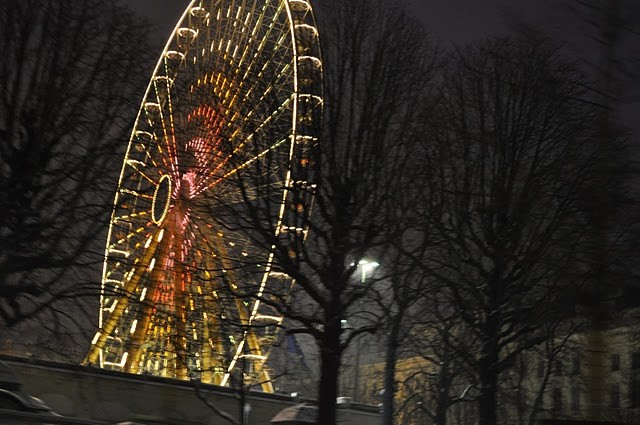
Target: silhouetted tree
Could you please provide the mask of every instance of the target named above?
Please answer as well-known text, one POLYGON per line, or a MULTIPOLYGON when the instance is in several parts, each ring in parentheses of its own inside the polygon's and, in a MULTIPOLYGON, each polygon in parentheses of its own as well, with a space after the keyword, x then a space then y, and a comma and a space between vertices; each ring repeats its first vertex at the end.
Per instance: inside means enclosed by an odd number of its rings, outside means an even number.
MULTIPOLYGON (((111 202, 112 187, 104 191, 104 182, 115 183, 119 167, 113 163, 114 141, 125 140, 137 106, 138 94, 144 86, 140 71, 146 69, 145 25, 119 3, 94 0, 6 0, 0 6, 0 49, 3 53, 0 69, 0 238, 0 322, 11 326, 43 310, 50 309, 52 303, 68 298, 77 305, 77 297, 90 290, 95 297, 97 290, 93 276, 101 254, 101 232, 105 229, 111 202)), ((68 314, 69 310, 60 309, 59 314, 68 314)))
MULTIPOLYGON (((600 1, 584 0, 577 2, 550 2, 547 6, 559 19, 559 26, 572 29, 572 36, 566 48, 572 51, 592 80, 589 98, 600 106, 595 121, 596 136, 603 152, 607 152, 606 158, 593 169, 594 178, 584 194, 589 218, 587 225, 591 229, 590 244, 590 274, 588 283, 579 294, 579 301, 587 309, 592 325, 588 336, 585 375, 587 403, 590 417, 608 420, 606 388, 601 384, 609 350, 601 332, 608 321, 616 316, 619 309, 636 303, 638 289, 635 283, 637 275, 637 234, 638 224, 636 183, 637 165, 627 160, 635 154, 639 134, 634 114, 638 104, 637 94, 640 87, 640 63, 637 58, 640 42, 636 29, 640 21, 640 8, 637 2, 622 0, 608 0, 600 1), (627 145, 619 143, 623 138, 631 142, 627 145)), ((556 34, 550 29, 551 36, 561 37, 565 44, 566 34, 556 34)))
MULTIPOLYGON (((433 279, 414 264, 412 258, 403 254, 402 250, 412 247, 417 250, 426 245, 416 235, 416 198, 420 196, 410 189, 416 185, 405 182, 405 190, 396 196, 397 207, 405 212, 404 217, 394 218, 402 223, 403 233, 395 242, 403 249, 388 248, 381 259, 381 280, 376 283, 370 295, 378 305, 381 323, 379 331, 384 345, 384 367, 381 400, 382 404, 383 424, 392 425, 397 412, 394 404, 398 391, 402 394, 407 394, 398 385, 396 375, 397 362, 404 356, 415 354, 411 348, 416 335, 412 334, 419 327, 418 335, 426 332, 424 339, 433 342, 433 336, 419 326, 432 314, 427 299, 433 296, 433 279)), ((413 174, 412 178, 421 181, 414 172, 406 174, 413 174)))
POLYGON ((398 384, 403 388, 399 391, 407 395, 402 401, 400 415, 407 421, 414 415, 427 417, 436 425, 445 425, 450 422, 452 406, 461 405, 459 410, 464 410, 466 406, 472 406, 476 387, 473 375, 469 374, 457 353, 463 348, 460 343, 466 339, 455 315, 443 315, 440 311, 438 289, 433 285, 428 296, 422 296, 419 305, 423 315, 412 322, 411 337, 407 343, 407 351, 415 366, 411 374, 398 384))
MULTIPOLYGON (((384 250, 377 253, 380 268, 376 274, 377 278, 371 285, 373 290, 366 297, 376 303, 367 305, 367 310, 374 311, 373 305, 377 305, 380 324, 379 332, 384 341, 385 352, 384 363, 383 391, 381 395, 383 423, 389 425, 393 423, 396 409, 394 403, 397 388, 395 373, 396 364, 402 352, 402 347, 410 336, 412 324, 422 321, 429 313, 424 311, 424 299, 430 297, 433 286, 433 279, 416 266, 412 257, 405 254, 406 250, 419 251, 428 247, 428 230, 418 226, 421 217, 426 213, 417 201, 424 193, 424 183, 430 170, 424 168, 419 143, 409 141, 404 143, 408 153, 402 160, 403 169, 393 177, 398 188, 388 195, 392 200, 389 225, 394 229, 384 250)), ((419 41, 409 49, 415 50, 415 55, 423 55, 421 64, 424 81, 415 94, 420 101, 411 116, 413 122, 409 123, 406 136, 416 142, 424 137, 428 120, 433 107, 434 85, 425 83, 436 76, 442 66, 442 53, 417 27, 410 27, 405 30, 407 40, 414 39, 419 41)), ((416 22, 407 22, 403 26, 416 25, 416 22)))
POLYGON ((431 233, 432 246, 420 260, 424 270, 441 283, 440 301, 448 315, 460 319, 456 332, 463 337, 454 353, 476 379, 478 416, 480 425, 495 424, 497 420, 498 386, 501 375, 522 352, 540 344, 549 337, 549 328, 571 311, 570 296, 576 284, 581 283, 587 259, 587 217, 583 194, 592 181, 594 168, 606 158, 595 142, 594 120, 598 109, 586 98, 586 81, 547 40, 522 36, 509 39, 496 39, 456 52, 444 76, 433 122, 425 137, 425 167, 434 170, 425 191, 424 223, 431 233))
POLYGON ((255 243, 274 252, 273 269, 295 279, 293 295, 269 285, 260 296, 263 303, 268 304, 295 325, 287 332, 311 334, 318 345, 320 361, 319 404, 319 423, 335 425, 337 387, 342 354, 350 342, 360 334, 376 330, 378 316, 376 312, 362 311, 358 303, 376 281, 370 278, 364 286, 356 273, 359 261, 364 258, 375 258, 388 247, 399 230, 393 195, 403 190, 401 174, 417 140, 416 120, 417 106, 432 75, 430 52, 423 46, 424 35, 399 7, 383 1, 323 2, 316 7, 322 49, 324 82, 323 127, 317 146, 304 153, 303 161, 317 184, 312 212, 296 209, 298 228, 277 233, 277 215, 272 213, 279 200, 269 196, 269 185, 250 176, 268 176, 268 157, 251 165, 252 169, 237 178, 245 207, 230 210, 227 221, 239 222, 255 243), (349 316, 349 327, 343 324, 349 316))

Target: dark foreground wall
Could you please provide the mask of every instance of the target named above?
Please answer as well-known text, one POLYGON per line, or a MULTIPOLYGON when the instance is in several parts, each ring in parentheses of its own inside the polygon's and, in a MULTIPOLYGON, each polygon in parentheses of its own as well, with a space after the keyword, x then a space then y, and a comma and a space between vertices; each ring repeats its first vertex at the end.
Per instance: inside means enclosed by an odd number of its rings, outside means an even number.
MULTIPOLYGON (((133 420, 185 425, 208 425, 229 423, 215 414, 197 395, 196 388, 189 382, 146 376, 131 375, 80 366, 60 364, 0 355, 0 360, 10 365, 23 381, 23 392, 40 398, 58 413, 67 416, 111 422, 129 421, 133 420)), ((289 396, 252 392, 247 395, 247 401, 250 405, 249 425, 266 425, 275 414, 282 409, 300 403, 289 396)), ((229 389, 203 384, 199 391, 212 404, 239 419, 241 406, 236 394, 229 389)), ((374 408, 367 406, 350 406, 339 410, 340 423, 346 425, 373 425, 379 422, 379 417, 374 408)))

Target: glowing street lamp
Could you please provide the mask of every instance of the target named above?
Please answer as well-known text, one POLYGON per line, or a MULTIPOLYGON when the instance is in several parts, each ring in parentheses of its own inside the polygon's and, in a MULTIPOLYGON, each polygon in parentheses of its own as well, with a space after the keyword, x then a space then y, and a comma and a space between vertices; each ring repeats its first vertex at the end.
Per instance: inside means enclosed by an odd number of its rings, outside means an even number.
POLYGON ((378 263, 374 261, 363 260, 365 259, 358 261, 358 265, 361 271, 361 282, 363 283, 365 282, 367 273, 379 266, 379 263, 378 263))

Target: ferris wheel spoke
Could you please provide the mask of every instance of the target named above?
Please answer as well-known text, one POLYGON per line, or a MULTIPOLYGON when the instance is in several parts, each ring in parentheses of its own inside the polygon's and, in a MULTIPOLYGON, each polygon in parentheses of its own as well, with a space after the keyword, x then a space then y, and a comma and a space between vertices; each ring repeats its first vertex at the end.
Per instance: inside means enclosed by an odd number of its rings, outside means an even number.
MULTIPOLYGON (((260 78, 264 75, 265 70, 270 66, 274 57, 278 57, 277 49, 273 49, 271 53, 271 57, 264 61, 259 70, 256 70, 257 75, 252 75, 254 68, 260 64, 268 40, 278 21, 280 16, 283 12, 283 3, 280 3, 269 24, 265 35, 259 38, 257 36, 257 31, 263 24, 262 19, 264 15, 264 10, 260 17, 251 31, 251 36, 246 44, 243 52, 239 61, 234 62, 235 54, 238 44, 234 42, 234 38, 228 34, 220 34, 218 37, 220 41, 216 47, 219 54, 216 69, 223 69, 231 68, 235 77, 238 77, 239 73, 244 71, 244 75, 240 78, 236 90, 236 95, 232 96, 221 92, 216 93, 224 99, 237 99, 239 91, 243 89, 246 82, 251 80, 250 76, 260 78), (254 47, 256 48, 253 55, 246 54, 254 47), (250 56, 248 65, 244 66, 245 59, 250 56), (232 52, 230 52, 232 45, 235 45, 232 52), (226 45, 223 40, 227 40, 226 45), (259 44, 255 47, 255 43, 259 44)), ((231 35, 237 32, 236 25, 226 25, 231 27, 231 35)), ((287 37, 281 37, 277 40, 279 46, 287 37)), ((268 3, 265 3, 264 8, 270 7, 268 3)), ((224 83, 221 89, 225 89, 224 83)), ((212 43, 211 49, 215 48, 212 43)), ((218 78, 215 82, 220 82, 218 78)))
POLYGON ((166 99, 157 94, 148 97, 143 106, 144 116, 145 120, 138 119, 137 126, 146 128, 143 130, 138 130, 136 136, 138 140, 135 147, 137 151, 145 154, 141 156, 136 152, 134 159, 140 157, 140 161, 146 164, 149 163, 155 167, 172 170, 173 166, 167 144, 168 142, 166 131, 165 112, 164 110, 166 99))
MULTIPOLYGON (((280 117, 281 117, 284 112, 290 108, 294 100, 295 100, 293 94, 285 99, 282 103, 274 107, 270 114, 265 117, 255 117, 252 111, 247 114, 238 125, 240 127, 252 123, 251 127, 255 127, 251 134, 249 134, 245 140, 245 142, 252 137, 258 132, 265 129, 280 117)), ((269 91, 267 90, 263 95, 258 98, 258 102, 263 102, 269 91)))
POLYGON ((149 183, 155 186, 157 183, 156 179, 153 178, 147 174, 147 170, 150 170, 145 163, 137 160, 129 159, 126 162, 126 166, 131 169, 141 177, 149 183))
MULTIPOLYGON (((194 239, 201 242, 200 249, 203 255, 210 255, 218 261, 228 261, 225 257, 229 250, 240 251, 242 257, 246 257, 247 254, 243 247, 248 246, 250 242, 243 239, 240 235, 227 233, 222 229, 215 230, 210 217, 211 212, 206 210, 200 211, 193 211, 193 220, 190 231, 194 239)), ((222 265, 219 264, 219 270, 222 270, 222 265)), ((227 268, 231 267, 227 262, 227 268)))
MULTIPOLYGON (((282 84, 288 77, 287 72, 291 71, 287 64, 278 72, 272 80, 261 89, 255 86, 249 87, 245 92, 240 101, 241 103, 245 103, 251 99, 257 104, 264 104, 267 100, 267 96, 271 95, 275 99, 282 98, 279 94, 284 91, 281 87, 286 84, 282 84)), ((243 127, 256 119, 255 114, 257 109, 253 108, 240 120, 239 127, 243 127)), ((279 113, 282 108, 289 105, 292 100, 292 95, 284 96, 284 102, 275 108, 276 110, 266 117, 267 121, 275 113, 279 113)), ((265 123, 265 118, 258 118, 258 122, 265 123)), ((270 65, 270 60, 264 63, 263 68, 270 65)), ((249 73, 250 69, 248 69, 246 75, 249 73)))
POLYGON ((155 78, 154 84, 155 92, 159 106, 159 119, 161 126, 162 139, 166 148, 166 152, 161 150, 162 143, 157 144, 161 153, 161 157, 166 168, 168 168, 175 177, 178 173, 177 170, 179 163, 178 151, 175 132, 174 109, 172 94, 172 82, 168 77, 155 78))
MULTIPOLYGON (((250 146, 250 142, 254 139, 254 135, 258 132, 254 132, 247 137, 240 145, 235 148, 233 153, 224 164, 229 163, 233 157, 243 154, 244 158, 239 162, 236 160, 232 168, 222 170, 221 166, 215 168, 205 176, 199 180, 199 183, 193 195, 200 196, 205 192, 210 190, 222 183, 227 181, 236 174, 249 166, 259 160, 265 158, 268 154, 279 151, 286 153, 290 143, 290 137, 288 136, 274 142, 270 145, 260 147, 258 146, 250 146), (251 147, 253 152, 249 156, 241 150, 245 147, 251 147)), ((276 170, 272 167, 272 171, 276 170)))
MULTIPOLYGON (((255 0, 250 10, 248 11, 244 21, 239 20, 239 14, 233 22, 228 19, 232 16, 228 13, 225 18, 220 11, 216 17, 219 22, 224 18, 227 24, 221 24, 215 38, 219 40, 217 44, 218 59, 215 65, 215 69, 235 68, 236 73, 241 67, 241 62, 234 64, 230 64, 229 61, 235 59, 238 43, 241 38, 245 40, 247 47, 253 48, 256 41, 259 40, 258 34, 258 30, 263 27, 263 21, 270 6, 270 2, 264 2, 253 27, 248 27, 249 21, 255 15, 256 3, 255 0), (240 26, 237 25, 240 21, 240 26), (231 47, 234 40, 233 47, 231 47)), ((256 47, 253 58, 257 57, 260 49, 256 47)), ((211 49, 213 53, 214 45, 212 41, 211 49)), ((246 52, 243 52, 242 58, 245 57, 246 52)))
POLYGON ((87 362, 91 363, 95 363, 98 358, 100 351, 105 345, 132 300, 132 295, 136 293, 136 289, 146 270, 153 264, 156 252, 162 240, 163 230, 158 228, 158 232, 149 236, 145 245, 146 251, 140 256, 136 258, 123 280, 115 281, 113 279, 103 282, 103 291, 109 295, 113 302, 107 301, 109 313, 102 325, 102 329, 96 336, 92 349, 87 356, 87 362))
POLYGON ((136 312, 135 317, 128 331, 130 335, 124 348, 126 353, 131 353, 127 358, 124 364, 124 370, 135 372, 143 356, 147 355, 147 350, 140 348, 146 338, 150 327, 163 322, 153 311, 157 309, 162 304, 161 295, 163 291, 161 282, 165 282, 167 277, 166 260, 171 249, 171 241, 169 240, 163 244, 159 243, 151 260, 144 270, 143 275, 139 280, 137 293, 139 298, 138 302, 139 306, 136 312))
MULTIPOLYGON (((260 151, 245 159, 239 164, 230 169, 225 171, 224 174, 220 174, 221 165, 212 169, 212 171, 199 180, 199 184, 194 193, 199 196, 204 191, 208 190, 231 177, 238 172, 269 153, 279 149, 286 149, 291 138, 287 137, 276 141, 272 145, 264 148, 260 151)), ((234 149, 233 153, 224 161, 224 165, 234 156, 239 154, 245 146, 246 146, 254 139, 254 135, 260 131, 265 129, 269 123, 277 117, 288 105, 290 100, 287 100, 284 104, 263 122, 259 125, 257 130, 250 135, 234 149)))
MULTIPOLYGON (((223 332, 228 334, 224 339, 230 341, 233 347, 232 359, 237 358, 237 350, 242 348, 245 343, 246 328, 249 323, 249 307, 244 299, 238 296, 243 290, 239 273, 242 269, 237 265, 233 264, 233 256, 230 251, 237 245, 231 241, 226 241, 222 232, 213 233, 210 228, 202 229, 202 236, 211 246, 210 250, 215 254, 218 272, 214 279, 218 281, 215 292, 218 300, 218 305, 224 306, 224 310, 219 312, 218 316, 213 319, 220 329, 227 329, 223 332)), ((255 350, 259 350, 258 345, 252 344, 255 350)), ((217 347, 219 352, 221 347, 217 347)), ((242 280, 246 280, 246 276, 242 280)))
POLYGON ((202 184, 196 190, 195 194, 200 196, 204 192, 211 189, 218 184, 231 178, 235 174, 244 169, 256 161, 262 158, 270 152, 286 146, 289 141, 288 137, 287 139, 283 139, 266 148, 252 157, 245 159, 242 163, 227 171, 222 175, 215 178, 210 178, 216 176, 209 176, 206 178, 201 180, 202 184))

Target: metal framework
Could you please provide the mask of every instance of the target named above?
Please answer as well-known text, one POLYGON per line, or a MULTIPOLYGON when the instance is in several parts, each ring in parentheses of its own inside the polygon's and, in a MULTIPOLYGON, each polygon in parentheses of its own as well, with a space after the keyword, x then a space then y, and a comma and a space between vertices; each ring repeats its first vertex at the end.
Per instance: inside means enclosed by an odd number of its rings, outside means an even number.
POLYGON ((239 218, 246 216, 248 205, 265 205, 265 222, 272 224, 274 238, 303 239, 306 220, 315 189, 310 162, 317 143, 322 103, 322 67, 317 29, 309 0, 212 0, 190 2, 160 57, 143 99, 124 160, 114 204, 105 253, 98 329, 84 363, 109 369, 183 379, 197 378, 209 384, 228 385, 239 375, 245 384, 260 385, 264 392, 273 390, 265 363, 283 317, 258 297, 246 297, 239 294, 263 295, 273 288, 289 288, 294 282, 273 268, 274 249, 261 249, 252 242, 250 226, 239 218))

